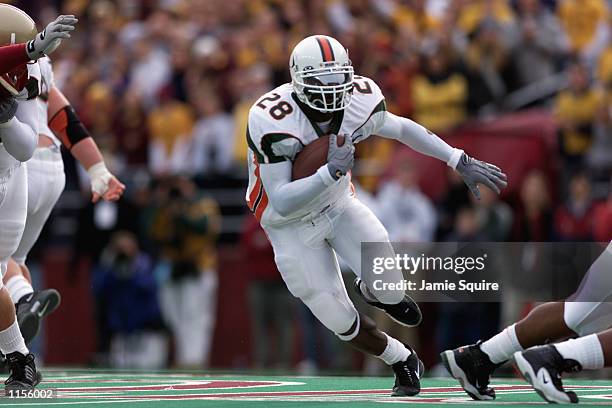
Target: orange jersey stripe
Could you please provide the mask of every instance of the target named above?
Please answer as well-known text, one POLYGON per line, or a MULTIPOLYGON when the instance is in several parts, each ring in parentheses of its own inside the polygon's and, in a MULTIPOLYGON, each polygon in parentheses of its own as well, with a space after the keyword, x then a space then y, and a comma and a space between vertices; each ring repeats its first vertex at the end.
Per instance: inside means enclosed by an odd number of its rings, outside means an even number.
POLYGON ((260 177, 259 163, 257 161, 255 157, 253 157, 253 161, 255 168, 254 174, 256 178, 256 182, 254 187, 251 192, 247 201, 247 205, 252 212, 256 200, 260 193, 262 187, 262 183, 260 177))
POLYGON ((265 192, 262 187, 263 193, 263 195, 255 211, 255 216, 258 221, 261 221, 264 212, 267 207, 268 203, 268 198, 266 192, 265 192))
POLYGON ((249 196, 247 203, 249 208, 254 214, 257 220, 260 221, 264 211, 267 207, 268 203, 268 198, 262 183, 260 176, 260 169, 259 164, 255 158, 252 160, 256 167, 254 173, 256 178, 256 182, 254 187, 249 196))

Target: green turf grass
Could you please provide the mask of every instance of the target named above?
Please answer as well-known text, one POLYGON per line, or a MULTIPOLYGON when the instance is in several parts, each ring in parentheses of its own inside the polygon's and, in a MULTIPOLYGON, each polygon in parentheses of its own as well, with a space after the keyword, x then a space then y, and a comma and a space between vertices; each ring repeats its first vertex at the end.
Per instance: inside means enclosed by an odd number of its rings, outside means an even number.
MULTIPOLYGON (((231 408, 245 407, 252 408, 309 407, 355 407, 359 408, 382 407, 395 403, 408 405, 417 403, 437 407, 451 404, 456 407, 474 407, 475 403, 451 379, 423 379, 423 390, 419 396, 407 398, 395 398, 388 396, 393 382, 393 377, 303 377, 281 376, 243 376, 167 373, 157 373, 153 374, 87 370, 83 371, 47 371, 42 372, 45 376, 40 389, 52 388, 58 391, 55 399, 17 399, 0 398, 0 406, 6 406, 126 408, 143 408, 147 407, 194 408, 208 407, 231 408)), ((518 380, 499 379, 494 381, 498 396, 495 402, 476 403, 476 405, 531 405, 544 403, 527 384, 518 380)), ((581 404, 612 405, 612 381, 600 381, 568 380, 569 389, 575 390, 581 399, 581 404)))

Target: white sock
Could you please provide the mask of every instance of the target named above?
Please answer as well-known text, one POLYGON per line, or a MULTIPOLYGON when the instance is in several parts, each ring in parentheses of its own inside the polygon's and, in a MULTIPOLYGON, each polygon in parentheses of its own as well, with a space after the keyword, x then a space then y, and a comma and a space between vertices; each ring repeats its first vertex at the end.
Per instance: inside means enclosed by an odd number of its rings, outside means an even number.
POLYGON ((25 344, 24 338, 22 337, 16 318, 14 323, 6 329, 0 332, 0 351, 6 355, 17 351, 26 356, 29 352, 25 344))
POLYGON ((516 334, 515 325, 513 324, 505 329, 501 332, 490 339, 482 343, 480 347, 483 352, 485 352, 493 363, 498 364, 502 363, 510 359, 515 352, 522 351, 523 349, 519 342, 516 334))
POLYGON ((24 296, 33 293, 33 288, 29 281, 25 277, 21 275, 16 276, 12 277, 7 281, 5 285, 9 293, 14 304, 17 304, 20 299, 24 296))
POLYGON ((407 348, 402 343, 395 339, 389 336, 385 333, 383 333, 387 338, 387 345, 383 353, 376 357, 384 361, 387 365, 391 365, 401 361, 405 361, 411 354, 411 351, 407 348))
POLYGON ((592 370, 600 369, 604 367, 604 358, 601 344, 596 334, 592 334, 587 336, 573 339, 560 343, 554 345, 564 359, 571 359, 577 361, 581 365, 583 369, 592 370))

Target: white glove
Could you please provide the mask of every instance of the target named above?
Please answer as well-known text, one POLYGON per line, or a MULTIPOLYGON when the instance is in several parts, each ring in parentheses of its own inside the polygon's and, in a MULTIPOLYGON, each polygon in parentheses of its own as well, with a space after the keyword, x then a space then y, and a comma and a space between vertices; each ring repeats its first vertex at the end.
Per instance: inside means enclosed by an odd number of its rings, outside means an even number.
POLYGON ((327 164, 328 169, 332 177, 336 180, 345 175, 351 170, 354 164, 354 156, 355 148, 350 137, 345 135, 344 139, 344 143, 342 146, 338 146, 337 141, 337 135, 331 134, 329 138, 329 143, 327 159, 328 163, 327 164))
POLYGON ((56 20, 48 24, 44 30, 37 34, 35 38, 27 43, 26 50, 27 54, 32 60, 36 60, 53 52, 60 44, 62 39, 67 39, 71 37, 70 32, 75 30, 75 26, 79 19, 72 15, 60 15, 56 20))

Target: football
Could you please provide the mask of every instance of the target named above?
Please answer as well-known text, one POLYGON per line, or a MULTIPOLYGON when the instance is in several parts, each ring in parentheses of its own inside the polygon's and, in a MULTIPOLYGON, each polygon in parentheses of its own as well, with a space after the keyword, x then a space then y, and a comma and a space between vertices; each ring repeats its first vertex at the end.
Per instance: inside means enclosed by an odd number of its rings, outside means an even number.
MULTIPOLYGON (((311 176, 323 165, 327 163, 327 158, 329 142, 329 135, 323 135, 316 140, 306 145, 296 157, 293 163, 292 172, 292 180, 296 180, 311 176)), ((338 146, 342 146, 344 143, 344 136, 338 134, 337 141, 338 146)))

